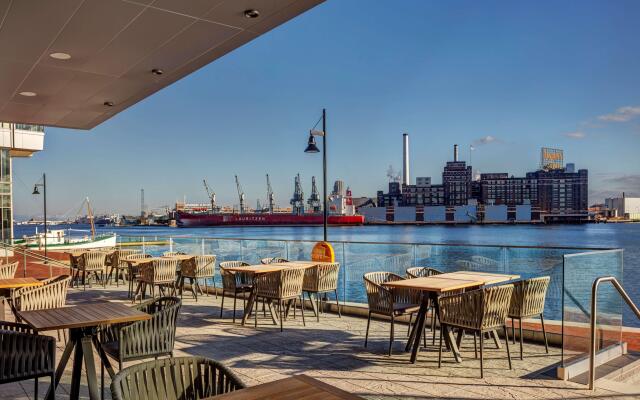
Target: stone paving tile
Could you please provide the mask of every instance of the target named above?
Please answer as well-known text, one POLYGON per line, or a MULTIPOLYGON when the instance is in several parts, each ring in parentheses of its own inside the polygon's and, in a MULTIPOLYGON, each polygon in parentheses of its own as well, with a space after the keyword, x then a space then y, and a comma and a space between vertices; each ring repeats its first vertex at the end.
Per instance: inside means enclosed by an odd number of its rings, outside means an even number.
MULTIPOLYGON (((525 343, 523 360, 519 360, 519 344, 510 344, 514 368, 509 371, 503 340, 501 349, 496 349, 493 341, 486 341, 485 362, 485 379, 480 379, 479 362, 474 356, 473 337, 466 336, 461 347, 463 362, 457 364, 445 350, 441 369, 437 367, 437 347, 432 345, 430 331, 428 335, 427 347, 421 350, 416 364, 409 363, 409 354, 404 352, 406 341, 406 325, 398 324, 392 357, 387 356, 389 337, 389 323, 382 321, 372 320, 368 348, 364 348, 366 319, 324 313, 318 324, 310 311, 306 313, 306 328, 302 323, 299 312, 296 319, 289 318, 284 322, 284 333, 259 311, 258 328, 254 329, 254 318, 250 319, 245 327, 241 325, 242 302, 238 301, 235 325, 231 320, 231 301, 225 300, 225 311, 220 319, 220 298, 200 297, 197 303, 192 298, 185 298, 178 323, 174 356, 201 355, 222 361, 235 371, 248 386, 276 380, 295 374, 304 373, 367 399, 438 399, 442 398, 465 399, 575 399, 591 397, 625 399, 602 389, 590 393, 583 385, 551 379, 544 376, 530 378, 560 360, 560 348, 550 348, 550 355, 546 354, 543 346, 525 343)), ((71 289, 68 303, 80 303, 89 299, 98 300, 126 301, 125 287, 105 289, 93 287, 85 292, 71 289)), ((33 399, 33 380, 18 384, 4 385, 0 390, 0 399, 33 399)), ((65 373, 57 392, 58 398, 67 398, 71 378, 69 369, 65 373)), ((43 396, 48 384, 47 379, 41 379, 39 399, 43 396)), ((81 398, 87 398, 87 388, 81 388, 81 398)), ((62 351, 63 344, 58 342, 58 356, 62 351)), ((107 389, 104 398, 111 398, 107 389)), ((107 388, 111 381, 105 379, 107 388)))

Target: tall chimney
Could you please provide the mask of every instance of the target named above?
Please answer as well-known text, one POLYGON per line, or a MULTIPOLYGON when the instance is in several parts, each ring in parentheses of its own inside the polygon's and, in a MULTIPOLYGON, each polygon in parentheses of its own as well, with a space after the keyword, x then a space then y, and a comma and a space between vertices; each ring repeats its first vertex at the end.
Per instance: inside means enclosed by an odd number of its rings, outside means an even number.
POLYGON ((403 173, 402 177, 404 185, 410 185, 409 164, 409 136, 406 132, 403 135, 403 173))
POLYGON ((457 162, 458 160, 458 145, 456 144, 454 144, 454 161, 457 162))

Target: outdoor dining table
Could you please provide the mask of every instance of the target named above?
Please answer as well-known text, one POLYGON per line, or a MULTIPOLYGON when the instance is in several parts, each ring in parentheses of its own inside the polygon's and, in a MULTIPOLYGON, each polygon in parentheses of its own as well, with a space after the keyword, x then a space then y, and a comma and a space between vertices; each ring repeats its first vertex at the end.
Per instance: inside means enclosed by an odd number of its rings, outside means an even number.
POLYGON ((327 400, 360 400, 364 398, 355 395, 305 375, 297 375, 291 377, 247 388, 216 396, 206 400, 243 400, 266 399, 277 399, 314 400, 318 399, 327 400))
MULTIPOLYGON (((313 261, 291 261, 289 262, 267 264, 262 264, 238 267, 233 267, 225 268, 225 271, 232 272, 240 272, 249 274, 255 277, 256 276, 263 274, 271 273, 291 268, 308 268, 325 263, 321 262, 313 261)), ((255 284, 251 291, 247 302, 245 306, 244 313, 242 320, 242 325, 244 325, 250 316, 256 299, 255 284)), ((267 304, 274 324, 278 324, 279 320, 277 314, 273 308, 273 304, 269 302, 267 304)))
MULTIPOLYGON (((430 301, 433 305, 435 314, 439 314, 439 308, 437 300, 439 296, 456 290, 477 288, 485 285, 504 282, 519 278, 519 275, 511 274, 503 274, 469 271, 458 271, 450 273, 383 283, 384 286, 393 289, 411 289, 418 290, 423 293, 416 321, 412 328, 405 351, 412 351, 410 361, 415 364, 424 330, 425 321, 430 301)), ((461 358, 457 342, 448 328, 444 325, 442 332, 447 348, 451 349, 456 361, 461 363, 461 358)))
POLYGON ((97 332, 99 326, 147 320, 151 318, 149 314, 130 308, 121 303, 101 302, 97 302, 59 308, 19 312, 20 318, 37 332, 56 330, 69 329, 70 336, 57 367, 55 383, 57 387, 73 351, 74 353, 70 398, 76 400, 79 396, 80 384, 83 360, 85 365, 90 399, 95 400, 99 399, 101 394, 97 379, 95 362, 92 347, 95 347, 101 360, 111 373, 113 369, 110 362, 98 343, 97 332))
MULTIPOLYGON (((124 260, 129 266, 130 273, 132 269, 141 265, 149 263, 155 261, 165 259, 174 259, 179 261, 178 265, 176 279, 177 283, 179 279, 179 274, 181 267, 181 263, 192 258, 196 255, 188 255, 178 254, 180 255, 175 255, 156 257, 145 258, 143 259, 124 260)), ((141 282, 139 282, 134 293, 133 288, 133 282, 130 278, 130 284, 129 289, 133 299, 135 300, 138 294, 144 297, 144 293, 140 293, 142 286, 141 282)))
MULTIPOLYGON (((26 287, 31 287, 42 286, 43 282, 32 277, 26 277, 24 278, 18 278, 0 279, 0 296, 4 292, 10 294, 12 290, 21 288, 26 287)), ((4 307, 0 304, 0 320, 5 320, 5 312, 4 307)), ((14 306, 9 295, 8 295, 7 300, 12 312, 15 312, 14 306)))

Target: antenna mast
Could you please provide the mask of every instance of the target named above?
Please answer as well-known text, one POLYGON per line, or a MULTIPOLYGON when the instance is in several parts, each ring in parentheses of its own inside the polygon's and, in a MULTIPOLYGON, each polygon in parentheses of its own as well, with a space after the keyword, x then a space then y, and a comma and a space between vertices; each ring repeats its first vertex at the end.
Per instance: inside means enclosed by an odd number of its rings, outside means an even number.
POLYGON ((242 188, 237 175, 235 175, 235 179, 239 198, 240 206, 239 204, 240 209, 239 212, 240 214, 244 213, 245 209, 244 202, 245 204, 245 195, 242 188))
POLYGON ((91 231, 91 237, 93 241, 95 238, 95 229, 94 218, 90 203, 90 201, 88 197, 86 197, 87 211, 87 215, 90 223, 91 231))
POLYGON ((267 188, 267 195, 268 207, 269 213, 273 213, 275 208, 275 203, 274 194, 270 181, 269 174, 266 174, 267 188))

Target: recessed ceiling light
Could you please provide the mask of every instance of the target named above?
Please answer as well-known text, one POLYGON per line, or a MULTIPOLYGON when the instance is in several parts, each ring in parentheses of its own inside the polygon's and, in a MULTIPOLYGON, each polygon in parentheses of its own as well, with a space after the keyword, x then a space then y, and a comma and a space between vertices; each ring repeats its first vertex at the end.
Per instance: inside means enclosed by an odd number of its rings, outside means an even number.
POLYGON ((244 15, 246 18, 253 19, 260 17, 258 16, 260 15, 258 10, 252 9, 248 9, 244 11, 244 15))
POLYGON ((30 97, 34 97, 37 95, 35 92, 25 91, 24 91, 19 93, 21 96, 30 97))
POLYGON ((106 106, 110 107, 114 106, 114 102, 110 101, 105 101, 103 104, 106 106))
POLYGON ((163 75, 164 71, 163 70, 158 68, 153 68, 151 72, 155 75, 163 75))
POLYGON ((50 57, 58 60, 69 60, 71 57, 71 55, 66 53, 58 52, 54 53, 52 53, 51 52, 50 57))

